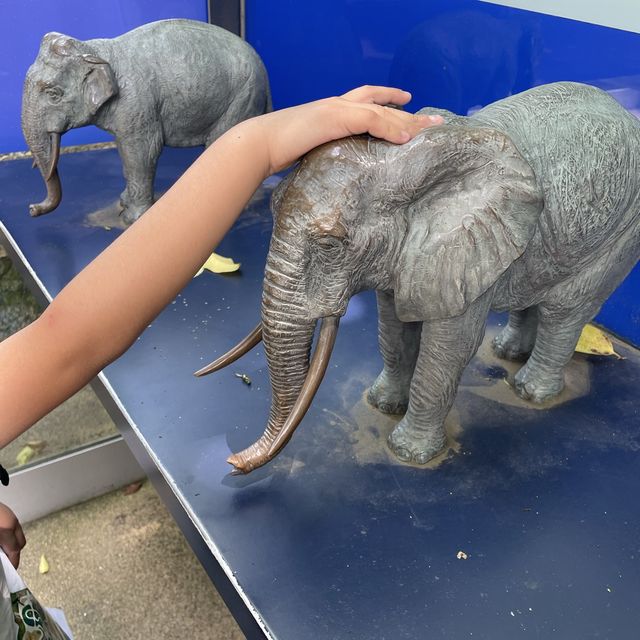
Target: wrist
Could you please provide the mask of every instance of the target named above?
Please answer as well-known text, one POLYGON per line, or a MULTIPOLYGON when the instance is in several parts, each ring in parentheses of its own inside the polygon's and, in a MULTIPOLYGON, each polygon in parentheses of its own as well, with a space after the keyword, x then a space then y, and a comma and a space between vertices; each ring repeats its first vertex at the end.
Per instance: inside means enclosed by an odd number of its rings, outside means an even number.
POLYGON ((241 146, 243 155, 245 155, 251 159, 251 164, 255 167, 260 182, 277 171, 272 168, 270 140, 268 134, 268 128, 264 120, 270 114, 262 115, 241 122, 228 131, 225 135, 231 137, 233 143, 241 146))

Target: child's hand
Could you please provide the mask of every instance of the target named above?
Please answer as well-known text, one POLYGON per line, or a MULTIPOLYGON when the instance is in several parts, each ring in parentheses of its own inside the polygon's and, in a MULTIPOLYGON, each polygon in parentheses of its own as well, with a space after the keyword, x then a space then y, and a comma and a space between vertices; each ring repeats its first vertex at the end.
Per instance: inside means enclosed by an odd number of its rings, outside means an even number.
POLYGON ((20 553, 26 542, 22 528, 16 516, 11 509, 2 503, 0 503, 0 546, 7 556, 13 566, 17 569, 20 561, 20 553))
POLYGON ((424 128, 443 123, 441 116, 418 116, 396 109, 380 106, 389 104, 404 105, 412 98, 407 91, 387 87, 365 86, 349 92, 340 97, 333 97, 267 114, 249 121, 254 125, 259 124, 262 128, 269 154, 269 173, 274 173, 290 165, 306 152, 323 143, 351 135, 367 133, 394 143, 401 144, 408 141, 424 128))

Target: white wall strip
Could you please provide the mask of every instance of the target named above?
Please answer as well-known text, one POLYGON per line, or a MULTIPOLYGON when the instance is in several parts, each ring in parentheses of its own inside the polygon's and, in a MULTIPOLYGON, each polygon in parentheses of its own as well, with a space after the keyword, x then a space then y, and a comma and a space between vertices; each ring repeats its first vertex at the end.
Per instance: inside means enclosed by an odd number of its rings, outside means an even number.
POLYGON ((10 485, 2 490, 2 500, 11 506, 20 520, 24 523, 40 518, 57 511, 104 494, 143 478, 145 475, 120 436, 35 464, 15 472, 10 470, 10 485))
POLYGON ((608 0, 604 2, 597 0, 481 0, 481 1, 572 19, 595 24, 640 33, 640 0, 608 0))

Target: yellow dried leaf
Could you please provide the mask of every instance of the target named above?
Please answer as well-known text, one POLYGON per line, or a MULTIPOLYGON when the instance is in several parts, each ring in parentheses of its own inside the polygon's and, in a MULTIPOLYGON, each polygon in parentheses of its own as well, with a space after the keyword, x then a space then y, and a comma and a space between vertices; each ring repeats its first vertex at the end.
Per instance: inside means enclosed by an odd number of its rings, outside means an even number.
POLYGON ((196 274, 196 277, 201 274, 205 269, 213 273, 228 273, 237 271, 242 264, 234 262, 232 259, 213 253, 212 253, 203 266, 196 274))
POLYGON ((37 453, 38 453, 46 447, 47 442, 42 440, 31 440, 26 443, 26 445, 30 447, 37 453))
POLYGON ((27 464, 34 456, 36 452, 35 449, 28 445, 20 450, 16 457, 16 461, 19 466, 27 464))
POLYGON ((590 324, 584 327, 581 335, 575 350, 581 353, 596 355, 621 357, 615 351, 612 343, 608 336, 600 329, 590 324))
POLYGON ((44 554, 42 554, 40 559, 39 566, 39 573, 41 574, 45 574, 49 572, 49 564, 44 554))

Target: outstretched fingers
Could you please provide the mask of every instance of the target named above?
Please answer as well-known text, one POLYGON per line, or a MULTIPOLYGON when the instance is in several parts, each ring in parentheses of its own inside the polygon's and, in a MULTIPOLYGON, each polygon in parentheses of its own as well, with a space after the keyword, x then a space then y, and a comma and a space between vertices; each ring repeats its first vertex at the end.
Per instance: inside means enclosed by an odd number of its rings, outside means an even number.
POLYGON ((354 134, 367 132, 376 137, 382 138, 391 142, 400 144, 408 141, 423 129, 427 127, 442 124, 443 120, 441 116, 418 116, 393 108, 389 105, 400 106, 407 104, 413 96, 408 92, 397 88, 381 86, 374 86, 366 85, 343 94, 342 99, 350 103, 359 109, 360 113, 352 113, 350 133, 354 134), (365 115, 361 109, 369 109, 372 113, 365 115))
POLYGON ((412 96, 409 92, 396 88, 381 86, 373 86, 367 85, 356 88, 342 95, 342 98, 350 101, 362 103, 374 103, 380 105, 385 105, 392 104, 401 106, 409 102, 412 96))
POLYGON ((414 137, 422 130, 427 127, 442 124, 443 120, 440 116, 434 116, 416 115, 393 108, 380 105, 376 103, 358 103, 345 101, 345 117, 344 122, 347 129, 346 135, 354 135, 364 133, 368 133, 375 137, 383 139, 393 143, 400 144, 407 142, 414 137))
POLYGON ((392 107, 405 105, 412 97, 407 91, 388 87, 365 86, 351 91, 340 97, 333 97, 267 114, 248 122, 248 126, 258 125, 262 130, 268 151, 268 169, 270 173, 282 170, 315 147, 327 142, 349 136, 368 133, 375 137, 397 144, 406 143, 425 128, 443 123, 443 117, 437 116, 416 115, 392 107))

